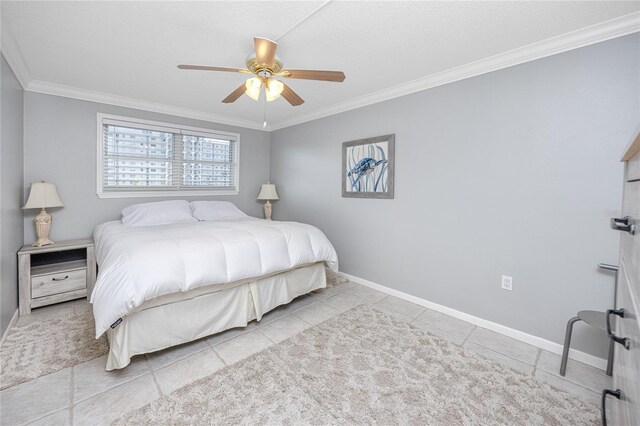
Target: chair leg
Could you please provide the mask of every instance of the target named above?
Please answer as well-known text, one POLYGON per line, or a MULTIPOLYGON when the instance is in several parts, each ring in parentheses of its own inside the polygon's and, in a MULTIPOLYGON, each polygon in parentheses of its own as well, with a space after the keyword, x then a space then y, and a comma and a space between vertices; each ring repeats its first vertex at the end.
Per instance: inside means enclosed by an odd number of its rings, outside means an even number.
POLYGON ((610 339, 609 351, 608 356, 607 366, 606 373, 608 376, 612 376, 613 369, 614 355, 614 340, 610 339))
POLYGON ((571 339, 572 335, 573 326, 577 321, 581 321, 579 317, 574 317, 569 320, 567 324, 565 337, 562 358, 561 357, 560 375, 565 377, 566 368, 570 346, 571 339))

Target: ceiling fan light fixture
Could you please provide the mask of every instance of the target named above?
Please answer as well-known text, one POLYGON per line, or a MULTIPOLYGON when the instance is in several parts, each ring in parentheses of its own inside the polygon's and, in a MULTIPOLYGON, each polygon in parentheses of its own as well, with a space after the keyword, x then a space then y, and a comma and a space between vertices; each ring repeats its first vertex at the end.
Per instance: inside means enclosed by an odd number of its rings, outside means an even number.
POLYGON ((250 54, 246 61, 247 68, 235 68, 184 64, 178 65, 178 69, 189 70, 236 72, 256 75, 237 88, 221 101, 226 104, 230 104, 236 101, 245 93, 254 100, 259 101, 262 86, 265 85, 265 101, 273 101, 282 96, 291 106, 298 106, 303 104, 304 100, 288 86, 281 81, 273 79, 273 77, 321 81, 342 82, 346 79, 343 71, 309 70, 282 70, 282 62, 276 53, 278 44, 271 40, 260 37, 254 37, 254 52, 250 54))
POLYGON ((254 100, 258 101, 261 92, 262 84, 262 80, 258 77, 254 77, 248 79, 245 84, 246 89, 245 93, 254 100))
POLYGON ((284 89, 284 84, 278 80, 272 78, 268 78, 265 91, 266 95, 266 100, 270 102, 275 100, 279 98, 284 89))

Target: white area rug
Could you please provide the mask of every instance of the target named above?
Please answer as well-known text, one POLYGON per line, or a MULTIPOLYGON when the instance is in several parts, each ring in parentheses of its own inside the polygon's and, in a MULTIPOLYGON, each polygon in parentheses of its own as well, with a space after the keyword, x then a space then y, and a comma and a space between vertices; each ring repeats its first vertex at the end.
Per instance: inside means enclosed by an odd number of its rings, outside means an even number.
POLYGON ((0 349, 0 389, 5 389, 92 359, 105 355, 109 349, 105 335, 95 340, 95 328, 92 313, 88 310, 85 312, 74 314, 63 318, 45 319, 14 326, 9 330, 5 341, 0 349))
MULTIPOLYGON (((104 355, 108 353, 108 343, 104 334, 99 340, 95 339, 95 325, 90 308, 79 313, 59 318, 52 318, 30 321, 22 325, 17 325, 8 331, 7 337, 0 350, 0 389, 5 389, 104 355)), ((332 287, 347 282, 347 279, 327 268, 327 287, 332 287)))
POLYGON ((519 373, 415 328, 402 321, 362 305, 212 375, 184 387, 120 418, 115 423, 119 425, 160 424, 168 425, 197 424, 379 424, 480 425, 599 425, 599 415, 596 407, 538 381, 531 376, 519 373))

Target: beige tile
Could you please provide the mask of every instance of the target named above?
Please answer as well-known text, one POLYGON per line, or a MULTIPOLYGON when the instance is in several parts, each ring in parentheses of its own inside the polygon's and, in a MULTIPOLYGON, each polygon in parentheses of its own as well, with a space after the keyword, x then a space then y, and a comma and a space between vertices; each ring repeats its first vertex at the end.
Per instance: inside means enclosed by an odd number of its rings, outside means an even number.
POLYGON ((352 289, 347 290, 348 293, 353 294, 362 298, 370 301, 374 303, 379 302, 388 296, 388 295, 379 291, 361 285, 355 284, 352 289))
POLYGON ((401 320, 409 323, 413 323, 413 319, 407 316, 393 310, 387 308, 378 304, 376 304, 371 307, 374 309, 401 320))
POLYGON ((407 301, 393 296, 389 296, 378 303, 376 305, 395 311, 409 317, 413 319, 417 318, 419 315, 425 311, 425 308, 421 306, 407 301))
POLYGON ((92 313, 92 306, 87 299, 80 299, 72 302, 71 301, 74 314, 77 314, 92 313))
POLYGON ((71 421, 70 416, 71 413, 69 407, 64 409, 56 412, 36 421, 28 424, 31 426, 66 426, 71 425, 71 421))
POLYGON ((76 403, 141 376, 150 372, 144 357, 138 356, 132 358, 131 363, 126 367, 122 369, 110 371, 105 371, 106 361, 106 355, 74 366, 74 402, 76 403))
MULTIPOLYGON (((422 330, 435 335, 457 346, 461 346, 466 336, 463 336, 450 333, 437 328, 429 324, 416 320, 412 322, 415 327, 422 330)), ((412 321, 406 317, 408 321, 412 321)))
POLYGON ((427 308, 424 312, 417 317, 417 321, 425 323, 454 335, 463 337, 463 339, 469 335, 475 326, 472 324, 467 322, 450 316, 427 308))
POLYGON ((310 326, 298 317, 292 315, 277 320, 262 327, 260 330, 267 338, 277 343, 281 342, 301 332, 310 326))
POLYGON ((323 302, 331 306, 341 312, 343 312, 361 304, 371 304, 367 300, 347 292, 344 292, 328 298, 323 302))
POLYGON ((225 363, 229 365, 248 357, 253 354, 263 350, 267 348, 273 344, 268 338, 261 334, 259 330, 255 330, 250 332, 242 334, 232 339, 225 341, 214 346, 215 350, 225 363))
POLYGON ((252 321, 245 327, 239 327, 230 329, 210 336, 205 339, 212 347, 218 344, 234 338, 240 335, 244 334, 253 330, 260 326, 260 322, 252 321))
POLYGON ((319 289, 312 292, 308 295, 313 298, 317 300, 325 299, 327 298, 346 291, 355 286, 355 284, 351 283, 345 283, 337 286, 323 289, 319 289))
POLYGON ((214 373, 225 366, 217 355, 210 347, 206 349, 193 354, 189 357, 185 358, 154 372, 155 377, 160 387, 163 394, 168 394, 194 381, 214 373))
POLYGON ((75 405, 73 409, 73 417, 74 425, 79 426, 92 426, 107 425, 123 414, 141 407, 158 398, 159 394, 151 374, 147 374, 134 380, 121 385, 107 392, 94 396, 75 405))
POLYGON ((274 321, 278 319, 287 316, 291 312, 286 309, 286 305, 282 305, 284 306, 279 306, 263 315, 263 316, 259 322, 257 322, 257 327, 262 326, 274 321))
POLYGON ((65 302, 38 308, 32 310, 31 314, 19 316, 17 323, 19 325, 31 324, 35 322, 62 318, 66 318, 73 315, 74 311, 74 305, 72 301, 70 302, 65 302))
POLYGON ((176 346, 152 353, 146 355, 148 364, 151 369, 156 370, 161 368, 174 362, 187 357, 195 353, 210 347, 203 338, 195 341, 176 346))
POLYGON ((594 391, 573 383, 560 377, 546 372, 542 370, 536 369, 534 375, 537 379, 550 385, 573 395, 587 402, 595 404, 599 404, 600 400, 600 394, 594 391))
POLYGON ((39 419, 61 409, 69 407, 71 395, 71 367, 12 387, 0 392, 0 409, 2 424, 11 425, 21 424, 39 419))
POLYGON ((504 366, 522 373, 532 375, 534 370, 534 367, 512 358, 479 345, 471 342, 465 342, 464 347, 467 351, 475 353, 498 363, 504 366))
MULTIPOLYGON (((577 384, 598 392, 605 388, 611 388, 613 384, 612 378, 606 375, 605 371, 582 363, 569 358, 567 365, 565 379, 577 384)), ((537 363, 536 368, 547 372, 551 374, 559 376, 559 372, 561 356, 547 351, 542 351, 537 363)))
POLYGON ((303 295, 293 300, 288 304, 284 305, 283 308, 287 313, 292 313, 311 305, 319 301, 308 295, 303 295))
POLYGON ((535 363, 539 349, 536 347, 509 337, 477 326, 472 332, 467 341, 478 344, 487 348, 503 354, 520 361, 533 366, 535 363))
POLYGON ((297 316, 307 323, 312 325, 316 325, 329 319, 332 318, 340 313, 340 311, 322 302, 319 302, 294 313, 297 316))

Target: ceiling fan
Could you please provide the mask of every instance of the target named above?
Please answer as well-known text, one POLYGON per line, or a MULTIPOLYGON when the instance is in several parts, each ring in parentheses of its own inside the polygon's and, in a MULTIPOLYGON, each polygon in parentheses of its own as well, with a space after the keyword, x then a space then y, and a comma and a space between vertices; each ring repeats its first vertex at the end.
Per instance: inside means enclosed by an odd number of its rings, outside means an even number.
POLYGON ((232 103, 245 93, 257 102, 264 86, 266 101, 273 101, 282 96, 293 106, 302 105, 305 101, 287 85, 274 77, 340 82, 345 80, 344 72, 339 71, 297 70, 284 70, 281 59, 276 55, 277 43, 264 38, 254 37, 255 53, 250 54, 246 61, 247 69, 192 65, 178 65, 179 69, 211 71, 236 72, 256 75, 249 79, 225 98, 222 103, 232 103))

